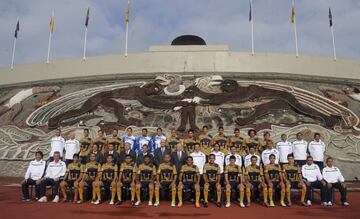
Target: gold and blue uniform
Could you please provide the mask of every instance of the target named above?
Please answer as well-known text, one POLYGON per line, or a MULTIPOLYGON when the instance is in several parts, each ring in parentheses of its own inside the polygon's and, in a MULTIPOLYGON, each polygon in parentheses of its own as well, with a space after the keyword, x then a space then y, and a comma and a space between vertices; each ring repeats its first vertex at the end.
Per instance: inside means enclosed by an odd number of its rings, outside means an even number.
POLYGON ((199 142, 194 138, 187 138, 183 140, 183 143, 185 147, 185 152, 188 154, 186 155, 190 155, 193 151, 194 153, 195 144, 199 142))
POLYGON ((128 164, 125 162, 121 164, 120 169, 120 176, 124 187, 129 187, 133 180, 133 173, 136 172, 136 167, 134 162, 132 162, 128 164))
POLYGON ((265 166, 264 174, 267 174, 271 183, 272 183, 274 187, 278 186, 280 182, 280 173, 282 172, 281 169, 280 165, 276 164, 269 164, 265 166))
POLYGON ((300 183, 300 179, 299 178, 301 174, 301 170, 299 166, 295 164, 296 165, 284 164, 282 170, 286 178, 290 183, 291 184, 291 188, 296 189, 298 188, 298 184, 300 183))
POLYGON ((212 140, 212 136, 210 135, 205 135, 203 134, 199 136, 199 141, 201 149, 202 152, 207 156, 211 153, 213 149, 211 145, 212 140))
POLYGON ((80 139, 80 153, 79 155, 81 159, 81 163, 84 164, 86 164, 86 160, 88 155, 90 151, 90 148, 92 143, 92 139, 88 137, 84 137, 80 139))
POLYGON ((104 137, 99 137, 95 139, 94 138, 93 144, 96 144, 98 147, 98 151, 101 151, 99 152, 104 153, 107 146, 107 139, 104 137))
POLYGON ((195 185, 197 181, 197 174, 199 174, 199 170, 197 166, 195 165, 188 166, 186 164, 182 166, 180 171, 182 174, 182 182, 184 187, 182 188, 187 189, 194 189, 195 185))
POLYGON ((83 165, 80 163, 74 164, 76 163, 70 163, 67 168, 66 174, 67 172, 68 176, 67 174, 67 181, 66 179, 67 184, 69 187, 73 187, 75 181, 79 180, 79 178, 82 172, 84 172, 84 165, 83 165))
POLYGON ((228 151, 230 151, 230 147, 233 146, 237 147, 236 148, 237 154, 241 155, 242 157, 245 153, 243 146, 244 139, 241 137, 233 136, 229 138, 228 141, 227 148, 228 146, 228 151))
POLYGON ((224 174, 227 175, 228 180, 231 187, 231 189, 237 189, 238 186, 240 182, 240 176, 242 175, 242 171, 241 167, 235 164, 234 166, 228 165, 225 167, 224 174))
POLYGON ((107 144, 112 144, 114 146, 114 150, 118 152, 119 153, 121 153, 124 149, 124 144, 123 146, 121 138, 117 137, 110 137, 112 138, 108 138, 107 142, 109 143, 107 144))
POLYGON ((259 166, 253 167, 250 165, 245 168, 245 173, 244 175, 249 177, 250 185, 251 183, 254 187, 258 187, 260 184, 262 176, 263 178, 264 171, 263 173, 263 168, 259 166))
POLYGON ((247 152, 249 151, 249 147, 253 147, 257 149, 259 145, 259 142, 257 138, 246 138, 245 140, 244 138, 243 145, 243 149, 247 152))
POLYGON ((157 173, 159 176, 159 180, 162 187, 169 187, 172 182, 173 182, 174 178, 177 174, 176 168, 175 165, 174 165, 170 163, 161 163, 158 168, 157 173))
POLYGON ((155 165, 151 164, 147 164, 143 163, 144 164, 140 164, 135 170, 137 175, 138 173, 139 177, 139 180, 141 184, 141 186, 146 186, 150 183, 153 182, 154 176, 156 176, 156 169, 155 165))
POLYGON ((176 146, 179 142, 180 144, 180 137, 179 139, 176 135, 175 137, 173 136, 169 136, 171 137, 167 138, 167 142, 166 143, 167 147, 172 151, 170 152, 175 152, 176 150, 176 146))
POLYGON ((228 138, 225 136, 217 135, 212 138, 212 145, 215 145, 216 143, 220 145, 220 151, 224 153, 224 154, 228 154, 228 146, 227 148, 228 138))
POLYGON ((208 182, 210 186, 214 186, 220 178, 220 173, 221 171, 219 165, 215 163, 214 164, 206 163, 204 166, 203 175, 206 175, 208 182))

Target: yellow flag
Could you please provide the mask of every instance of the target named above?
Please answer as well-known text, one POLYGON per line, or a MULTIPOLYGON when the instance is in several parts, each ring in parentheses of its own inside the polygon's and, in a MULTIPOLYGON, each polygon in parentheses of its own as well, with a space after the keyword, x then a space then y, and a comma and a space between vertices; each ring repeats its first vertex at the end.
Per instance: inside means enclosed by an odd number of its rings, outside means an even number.
POLYGON ((128 0, 126 11, 125 17, 125 21, 128 22, 129 22, 130 8, 130 1, 128 0))
POLYGON ((295 23, 295 16, 296 18, 295 9, 294 3, 292 6, 292 11, 291 22, 294 23, 295 23))
POLYGON ((54 16, 51 16, 50 19, 50 26, 49 24, 50 28, 50 32, 53 33, 54 29, 54 16))

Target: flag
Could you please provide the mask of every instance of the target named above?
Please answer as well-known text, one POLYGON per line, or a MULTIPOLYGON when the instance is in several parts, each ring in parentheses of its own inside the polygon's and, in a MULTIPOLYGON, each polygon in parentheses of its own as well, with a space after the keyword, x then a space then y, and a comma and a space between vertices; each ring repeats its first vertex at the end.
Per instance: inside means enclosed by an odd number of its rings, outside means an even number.
POLYGON ((128 1, 127 8, 126 7, 125 21, 128 22, 129 22, 130 10, 130 1, 128 1))
POLYGON ((20 30, 19 21, 17 21, 17 23, 14 36, 16 39, 18 35, 18 33, 20 30))
POLYGON ((89 18, 89 8, 88 8, 86 16, 85 26, 87 27, 88 26, 89 18))
POLYGON ((50 22, 49 26, 50 28, 50 32, 53 33, 54 29, 54 17, 53 14, 50 18, 50 22))
POLYGON ((331 28, 333 25, 333 20, 332 15, 331 8, 329 8, 329 24, 331 28))
POLYGON ((249 21, 252 21, 252 4, 250 0, 250 4, 249 15, 249 21))
POLYGON ((295 23, 295 18, 296 16, 295 11, 295 7, 293 2, 292 9, 291 22, 294 23, 295 23))

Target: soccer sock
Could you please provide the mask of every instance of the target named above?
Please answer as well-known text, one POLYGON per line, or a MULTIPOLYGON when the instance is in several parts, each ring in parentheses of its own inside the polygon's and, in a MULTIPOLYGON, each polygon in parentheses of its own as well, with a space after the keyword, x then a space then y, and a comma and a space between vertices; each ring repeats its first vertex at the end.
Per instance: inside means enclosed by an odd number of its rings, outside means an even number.
POLYGON ((289 187, 286 188, 286 194, 288 202, 289 201, 291 200, 291 188, 289 187))
POLYGON ((95 188, 97 187, 93 186, 92 189, 92 200, 96 200, 96 189, 95 188))
MULTIPOLYGON (((217 189, 217 202, 221 202, 221 187, 220 187, 218 188, 217 189)), ((229 198, 229 200, 230 200, 230 199, 229 198)))
POLYGON ((301 192, 301 202, 304 202, 305 201, 306 191, 307 190, 306 186, 303 186, 301 192))
POLYGON ((268 192, 267 188, 263 188, 263 197, 264 203, 267 203, 268 201, 268 192))
POLYGON ((273 188, 269 188, 268 191, 269 201, 272 202, 273 202, 273 188))
MULTIPOLYGON (((200 188, 196 188, 196 204, 199 204, 200 196, 200 188)), ((204 198, 205 200, 205 197, 204 198)), ((206 201, 207 203, 207 200, 206 201)))
POLYGON ((153 185, 149 185, 149 202, 152 202, 153 201, 154 191, 154 186, 153 185))
POLYGON ((79 191, 79 188, 78 187, 74 187, 74 198, 72 199, 77 200, 79 191))
MULTIPOLYGON (((204 202, 207 203, 208 201, 208 194, 209 190, 207 186, 204 186, 204 192, 203 190, 204 196, 204 202)), ((197 194, 197 191, 196 192, 197 194)))
POLYGON ((281 191, 280 196, 281 194, 280 198, 281 202, 284 202, 285 196, 285 189, 283 188, 281 188, 281 191))
POLYGON ((116 189, 118 201, 121 201, 122 199, 122 188, 119 186, 117 186, 117 191, 116 189))
POLYGON ((240 188, 240 203, 243 203, 244 199, 244 189, 242 188, 240 188))
POLYGON ((131 201, 134 201, 135 199, 135 195, 136 191, 135 186, 131 186, 131 201))
POLYGON ((60 189, 62 193, 64 199, 67 200, 67 197, 66 190, 65 186, 60 186, 60 189))
POLYGON ((160 193, 159 189, 160 191, 159 186, 155 186, 155 196, 156 202, 159 202, 160 197, 159 199, 160 195, 159 193, 160 193))
POLYGON ((100 200, 101 200, 101 189, 100 185, 97 185, 96 187, 96 191, 97 199, 100 200))
POLYGON ((230 203, 231 189, 227 187, 226 190, 226 200, 229 204, 230 203))
POLYGON ((83 189, 84 187, 80 185, 79 188, 79 199, 82 201, 84 201, 83 196, 84 192, 83 194, 83 189))
POLYGON ((176 189, 175 185, 172 189, 172 203, 175 203, 176 195, 176 189))
POLYGON ((111 190, 112 194, 111 196, 111 200, 115 200, 116 192, 116 186, 113 186, 111 190))
POLYGON ((246 187, 246 191, 247 203, 250 203, 251 201, 251 191, 249 187, 246 187))
POLYGON ((178 198, 179 202, 182 202, 182 194, 183 196, 182 192, 183 194, 182 188, 178 188, 178 198))
POLYGON ((136 191, 137 201, 138 201, 142 200, 140 198, 140 190, 141 190, 140 186, 136 186, 136 191))

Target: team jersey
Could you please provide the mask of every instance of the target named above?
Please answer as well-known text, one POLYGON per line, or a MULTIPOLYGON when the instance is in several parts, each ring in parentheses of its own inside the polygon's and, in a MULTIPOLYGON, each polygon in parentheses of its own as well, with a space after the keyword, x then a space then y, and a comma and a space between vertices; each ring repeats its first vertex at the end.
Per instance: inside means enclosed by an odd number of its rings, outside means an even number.
POLYGON ((291 182, 299 182, 299 177, 301 173, 301 170, 299 166, 298 165, 294 165, 287 164, 283 165, 282 170, 283 171, 286 178, 288 180, 291 182))
POLYGON ((84 137, 80 139, 80 156, 83 157, 87 156, 89 154, 91 143, 92 145, 92 139, 88 137, 84 137))
POLYGON ((131 150, 135 150, 136 149, 135 146, 136 146, 135 143, 136 139, 135 136, 131 135, 132 136, 125 135, 122 139, 123 144, 128 143, 130 144, 130 148, 131 150))
POLYGON ((281 169, 280 165, 276 164, 272 165, 273 164, 267 164, 269 165, 265 165, 265 167, 264 174, 268 174, 269 180, 272 182, 278 182, 280 181, 280 177, 281 169))
POLYGON ((106 180, 106 181, 110 180, 113 181, 118 172, 118 166, 116 164, 110 163, 104 163, 101 168, 102 176, 102 180, 106 180))
POLYGON ((108 144, 110 144, 114 145, 115 152, 116 150, 119 153, 124 150, 124 145, 122 144, 122 140, 118 137, 110 137, 112 138, 108 138, 108 144))
POLYGON ((171 137, 167 138, 167 144, 166 142, 167 147, 172 151, 170 152, 176 152, 176 146, 179 142, 180 144, 180 139, 176 136, 169 136, 171 137))
POLYGON ((88 179, 93 180, 95 180, 96 176, 101 172, 101 164, 96 162, 89 162, 85 165, 84 172, 88 177, 88 179))
POLYGON ((80 163, 70 163, 67 168, 66 173, 68 174, 67 176, 67 180, 70 181, 75 181, 79 179, 81 173, 84 172, 84 165, 83 165, 80 163))
POLYGON ((153 136, 152 140, 151 138, 153 149, 154 150, 161 147, 160 143, 161 143, 162 140, 166 141, 166 135, 165 137, 162 133, 161 135, 157 135, 153 136))
POLYGON ((244 155, 244 151, 243 144, 244 139, 241 137, 233 136, 229 138, 228 143, 228 149, 229 151, 231 146, 235 146, 236 148, 237 153, 241 155, 244 155))
POLYGON ((125 162, 121 164, 120 169, 120 175, 122 182, 132 182, 133 178, 133 172, 137 172, 133 170, 136 170, 135 163, 131 162, 132 163, 128 164, 125 162))
POLYGON ((172 182, 175 176, 176 174, 177 176, 177 171, 175 165, 174 165, 170 163, 161 163, 158 168, 157 173, 159 176, 160 183, 161 182, 172 182))
POLYGON ((193 151, 194 153, 194 147, 195 143, 198 143, 196 139, 194 138, 187 138, 183 140, 183 142, 185 147, 185 151, 189 156, 193 151))
POLYGON ((235 164, 234 166, 228 165, 225 167, 225 171, 224 173, 226 174, 229 181, 230 182, 234 182, 239 183, 240 179, 241 174, 242 176, 242 171, 241 167, 235 164))
POLYGON ((197 174, 199 174, 199 170, 197 166, 194 165, 190 166, 189 166, 185 164, 185 165, 182 166, 180 172, 181 172, 183 177, 182 176, 182 181, 185 183, 196 183, 197 179, 197 174))
POLYGON ((207 156, 211 153, 212 149, 211 145, 212 137, 211 135, 205 135, 203 134, 199 136, 199 141, 201 149, 202 152, 207 156))
POLYGON ((257 138, 247 138, 245 139, 244 139, 243 143, 243 147, 247 152, 249 148, 249 147, 253 147, 258 148, 259 144, 259 142, 257 138))
POLYGON ((217 181, 220 176, 220 166, 215 163, 213 164, 207 163, 204 165, 203 174, 205 174, 206 175, 209 183, 213 183, 217 182, 217 181))
POLYGON ((143 146, 143 145, 147 145, 148 146, 148 150, 151 151, 152 151, 152 146, 153 146, 151 141, 151 137, 147 136, 146 136, 140 135, 142 136, 138 136, 135 140, 134 147, 139 151, 137 152, 142 152, 143 146))
POLYGON ((99 137, 95 139, 94 138, 94 142, 92 142, 98 146, 98 151, 102 152, 103 153, 105 152, 105 148, 107 144, 107 139, 104 137, 99 137))
POLYGON ((224 154, 228 154, 227 141, 228 143, 228 141, 226 136, 217 135, 212 138, 212 145, 216 144, 216 143, 220 145, 220 151, 224 153, 224 154))
POLYGON ((264 173, 263 174, 263 170, 262 167, 258 166, 254 167, 250 165, 245 168, 245 176, 248 176, 250 180, 250 182, 259 182, 264 173))
POLYGON ((145 163, 141 164, 136 168, 136 172, 139 176, 140 181, 143 182, 149 182, 153 180, 153 176, 156 176, 156 169, 155 165, 151 164, 146 165, 145 163))
POLYGON ((264 150, 266 150, 268 143, 268 141, 264 139, 260 141, 259 142, 259 143, 257 147, 257 151, 260 155, 264 150))

